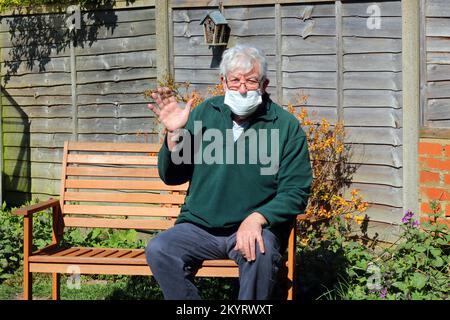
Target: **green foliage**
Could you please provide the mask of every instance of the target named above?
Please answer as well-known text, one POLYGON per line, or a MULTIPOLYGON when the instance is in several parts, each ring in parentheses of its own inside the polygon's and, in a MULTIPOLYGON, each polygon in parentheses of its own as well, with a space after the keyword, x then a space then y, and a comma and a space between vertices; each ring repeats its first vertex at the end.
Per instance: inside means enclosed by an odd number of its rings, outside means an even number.
MULTIPOLYGON (((19 268, 23 258, 23 217, 12 215, 11 210, 7 210, 5 202, 3 204, 0 213, 0 283, 5 279, 9 278, 14 271, 19 268)), ((33 219, 33 236, 34 240, 33 245, 33 250, 36 250, 50 244, 51 240, 51 219, 49 214, 45 213, 36 213, 33 219)))
MULTIPOLYGON (((6 204, 3 204, 0 214, 0 283, 9 277, 20 268, 23 257, 23 217, 12 215, 10 210, 6 210, 6 204)), ((68 228, 64 233, 64 237, 61 241, 61 245, 67 245, 93 247, 128 248, 144 248, 146 244, 144 240, 138 238, 138 233, 134 230, 117 230, 97 228, 90 229, 68 228)), ((52 224, 51 210, 33 214, 33 251, 51 244, 52 224)))
POLYGON ((107 5, 111 5, 116 2, 113 0, 80 0, 76 1, 70 0, 0 0, 0 12, 8 9, 21 8, 30 8, 35 6, 48 5, 62 5, 79 4, 83 8, 94 6, 103 5, 103 4, 107 5))
POLYGON ((333 227, 329 228, 326 235, 328 239, 312 241, 310 247, 305 247, 300 254, 305 260, 301 266, 300 274, 304 273, 301 277, 306 278, 300 286, 311 287, 324 286, 319 290, 312 292, 312 297, 331 299, 390 299, 394 300, 425 299, 448 299, 450 284, 450 237, 447 225, 437 223, 437 219, 442 216, 443 212, 436 212, 430 216, 430 221, 419 226, 418 221, 414 220, 412 211, 407 211, 401 222, 402 233, 398 241, 389 247, 375 249, 374 243, 365 243, 354 237, 350 237, 350 229, 345 222, 337 219, 333 227), (312 276, 306 273, 311 272, 312 276))

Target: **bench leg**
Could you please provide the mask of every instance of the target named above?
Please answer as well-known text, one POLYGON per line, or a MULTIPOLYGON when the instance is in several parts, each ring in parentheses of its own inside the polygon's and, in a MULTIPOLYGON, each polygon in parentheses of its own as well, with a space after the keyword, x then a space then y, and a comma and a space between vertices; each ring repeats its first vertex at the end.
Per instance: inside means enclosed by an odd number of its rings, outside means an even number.
POLYGON ((55 300, 60 300, 60 274, 58 273, 52 273, 52 299, 55 300))
POLYGON ((24 267, 23 284, 23 299, 26 300, 32 300, 32 273, 30 272, 28 272, 28 268, 26 267, 24 267))
POLYGON ((292 284, 288 290, 287 299, 288 300, 293 300, 294 296, 293 290, 293 286, 292 284))

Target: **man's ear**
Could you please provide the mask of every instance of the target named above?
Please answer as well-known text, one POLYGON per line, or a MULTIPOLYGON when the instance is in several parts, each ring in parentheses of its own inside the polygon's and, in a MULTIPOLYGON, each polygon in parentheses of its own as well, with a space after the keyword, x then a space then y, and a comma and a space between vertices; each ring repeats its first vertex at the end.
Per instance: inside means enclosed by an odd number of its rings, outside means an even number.
POLYGON ((224 76, 220 76, 220 79, 224 90, 225 90, 229 89, 227 87, 226 80, 224 76))

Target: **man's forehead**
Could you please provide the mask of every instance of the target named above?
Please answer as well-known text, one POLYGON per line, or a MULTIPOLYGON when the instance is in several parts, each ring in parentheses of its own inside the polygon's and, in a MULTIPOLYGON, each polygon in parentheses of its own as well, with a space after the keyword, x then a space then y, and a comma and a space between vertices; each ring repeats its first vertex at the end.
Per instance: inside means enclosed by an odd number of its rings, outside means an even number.
POLYGON ((253 68, 248 71, 243 71, 238 68, 233 70, 228 73, 228 76, 240 77, 244 76, 245 77, 253 77, 251 76, 258 77, 259 75, 259 71, 257 66, 253 66, 253 68))

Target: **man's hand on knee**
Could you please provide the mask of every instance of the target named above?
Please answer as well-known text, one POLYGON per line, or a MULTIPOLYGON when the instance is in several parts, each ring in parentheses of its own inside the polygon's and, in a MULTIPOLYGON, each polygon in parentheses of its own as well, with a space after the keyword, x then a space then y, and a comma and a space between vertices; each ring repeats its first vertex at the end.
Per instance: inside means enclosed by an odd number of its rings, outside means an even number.
POLYGON ((244 220, 242 222, 237 232, 236 237, 236 244, 234 249, 240 252, 247 261, 254 261, 256 258, 256 243, 258 243, 259 249, 261 253, 265 252, 264 244, 262 236, 262 227, 268 222, 263 215, 257 212, 253 212, 244 220))

